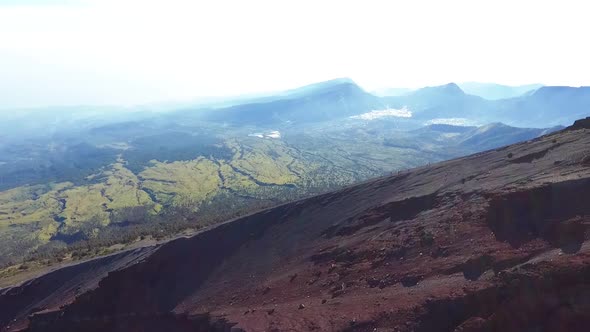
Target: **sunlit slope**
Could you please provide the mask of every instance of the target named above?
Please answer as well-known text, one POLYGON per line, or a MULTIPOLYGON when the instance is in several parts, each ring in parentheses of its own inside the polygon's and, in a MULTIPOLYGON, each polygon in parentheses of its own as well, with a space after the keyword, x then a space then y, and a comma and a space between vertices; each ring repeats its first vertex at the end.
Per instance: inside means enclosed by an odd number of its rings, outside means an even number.
MULTIPOLYGON (((278 138, 267 138, 254 134, 256 129, 233 129, 230 136, 213 132, 203 135, 170 132, 144 139, 135 139, 108 162, 97 168, 89 168, 85 176, 40 184, 20 186, 0 192, 0 265, 26 256, 33 251, 43 252, 85 240, 91 241, 93 247, 109 246, 116 243, 127 243, 143 236, 167 236, 186 228, 197 228, 261 208, 334 189, 394 171, 426 164, 528 138, 544 134, 544 130, 526 130, 498 125, 478 128, 449 126, 443 128, 431 127, 413 131, 396 131, 387 120, 363 122, 351 120, 297 130, 283 130, 278 138)), ((111 145, 119 142, 117 134, 111 145)), ((103 156, 100 151, 92 154, 103 156)))
POLYGON ((136 175, 127 168, 125 160, 121 159, 87 178, 87 184, 78 185, 68 182, 47 185, 23 186, 0 192, 0 238, 4 244, 0 250, 9 257, 15 254, 14 248, 24 246, 28 251, 53 240, 68 242, 97 236, 101 229, 112 224, 124 224, 130 221, 130 209, 142 207, 143 213, 156 214, 167 208, 178 206, 190 206, 195 213, 203 203, 207 203, 221 193, 231 193, 255 200, 266 195, 259 193, 261 187, 292 188, 303 185, 308 170, 314 170, 313 162, 309 162, 279 140, 263 140, 256 138, 242 144, 235 140, 229 140, 225 143, 233 152, 233 156, 227 160, 210 157, 199 157, 193 160, 171 162, 154 160, 143 171, 136 175))

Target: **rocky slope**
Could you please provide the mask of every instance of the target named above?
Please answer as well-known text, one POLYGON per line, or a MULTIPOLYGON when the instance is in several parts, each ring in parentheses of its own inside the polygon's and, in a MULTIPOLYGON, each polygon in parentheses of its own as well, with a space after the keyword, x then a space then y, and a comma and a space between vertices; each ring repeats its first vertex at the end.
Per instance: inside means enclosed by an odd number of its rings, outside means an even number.
POLYGON ((586 331, 590 320, 590 242, 590 118, 562 131, 526 142, 381 178, 331 193, 284 205, 224 224, 190 238, 181 238, 162 245, 118 254, 58 270, 15 287, 0 290, 0 325, 4 331, 242 331, 586 331))

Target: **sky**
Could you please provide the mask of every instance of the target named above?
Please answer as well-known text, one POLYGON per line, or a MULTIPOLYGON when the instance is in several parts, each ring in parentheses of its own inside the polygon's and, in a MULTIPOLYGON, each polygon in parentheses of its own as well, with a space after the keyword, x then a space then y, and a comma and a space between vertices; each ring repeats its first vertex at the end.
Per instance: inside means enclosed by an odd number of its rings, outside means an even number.
POLYGON ((130 105, 169 101, 193 100, 200 97, 234 95, 281 90, 339 77, 350 77, 367 90, 391 87, 417 87, 469 81, 494 82, 506 84, 590 85, 590 45, 587 34, 590 29, 588 1, 468 0, 357 1, 335 0, 161 0, 0 0, 0 109, 57 105, 130 105))

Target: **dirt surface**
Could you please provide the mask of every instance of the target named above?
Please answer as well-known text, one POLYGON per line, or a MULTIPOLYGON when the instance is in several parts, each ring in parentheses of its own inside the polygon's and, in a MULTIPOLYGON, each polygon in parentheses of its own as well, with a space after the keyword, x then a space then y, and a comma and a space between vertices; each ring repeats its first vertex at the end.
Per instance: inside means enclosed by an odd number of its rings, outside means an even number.
MULTIPOLYGON (((58 263, 47 266, 33 266, 25 271, 20 272, 9 276, 0 277, 0 289, 21 284, 22 283, 31 279, 35 279, 43 275, 47 274, 56 270, 66 268, 75 265, 83 264, 88 261, 97 259, 97 257, 85 258, 77 260, 73 260, 69 257, 58 263)), ((164 239, 157 240, 149 236, 144 239, 140 239, 128 244, 116 244, 106 248, 108 250, 113 250, 114 252, 100 257, 105 257, 113 255, 118 255, 130 251, 153 246, 157 246, 161 244, 178 238, 189 237, 204 231, 205 230, 187 229, 181 233, 164 239)))
POLYGON ((230 222, 189 238, 180 238, 155 247, 141 248, 57 270, 16 287, 0 290, 0 325, 3 331, 438 331, 586 331, 590 323, 590 203, 590 128, 581 121, 576 127, 524 143, 403 172, 333 192, 284 205, 230 222))

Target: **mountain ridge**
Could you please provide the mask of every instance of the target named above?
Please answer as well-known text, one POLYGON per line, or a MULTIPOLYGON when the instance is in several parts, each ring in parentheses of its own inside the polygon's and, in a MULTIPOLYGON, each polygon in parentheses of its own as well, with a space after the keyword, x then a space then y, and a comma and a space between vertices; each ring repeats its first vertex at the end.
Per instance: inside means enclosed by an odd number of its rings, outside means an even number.
POLYGON ((384 107, 379 98, 368 93, 350 79, 336 79, 302 87, 288 91, 269 101, 264 100, 252 103, 233 106, 206 112, 201 118, 210 121, 223 121, 244 124, 303 123, 307 122, 332 120, 366 112, 384 107))
POLYGON ((511 86, 493 83, 471 82, 458 83, 466 93, 479 96, 489 100, 497 100, 518 97, 535 91, 543 86, 542 84, 531 84, 511 86))

